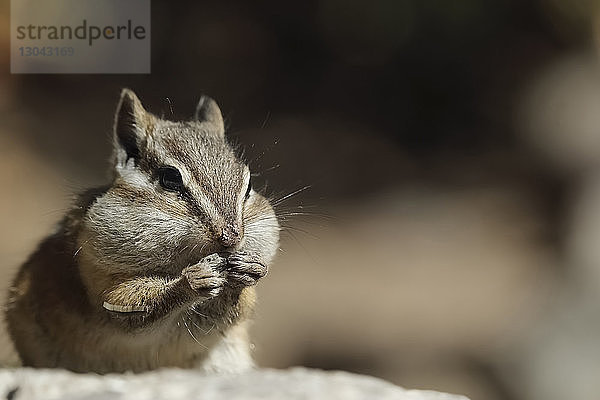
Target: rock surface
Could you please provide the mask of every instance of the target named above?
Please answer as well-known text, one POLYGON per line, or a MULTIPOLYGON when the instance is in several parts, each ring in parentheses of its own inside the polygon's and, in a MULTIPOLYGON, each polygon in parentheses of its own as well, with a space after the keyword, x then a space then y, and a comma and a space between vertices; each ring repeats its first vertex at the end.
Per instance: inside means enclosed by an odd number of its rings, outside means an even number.
POLYGON ((344 372, 327 372, 302 368, 283 370, 262 369, 239 375, 203 375, 195 371, 171 369, 136 375, 131 374, 102 376, 91 374, 77 374, 62 370, 37 370, 25 368, 0 370, 0 397, 9 400, 43 399, 88 400, 129 399, 161 399, 170 400, 199 398, 208 400, 215 399, 237 400, 270 399, 345 399, 448 400, 469 400, 465 397, 431 391, 407 390, 376 378, 344 372))

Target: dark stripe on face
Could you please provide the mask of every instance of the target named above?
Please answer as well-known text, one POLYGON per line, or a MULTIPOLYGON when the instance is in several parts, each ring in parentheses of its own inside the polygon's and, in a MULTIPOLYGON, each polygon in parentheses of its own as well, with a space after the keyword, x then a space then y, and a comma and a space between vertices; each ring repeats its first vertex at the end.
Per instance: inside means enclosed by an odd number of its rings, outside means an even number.
POLYGON ((130 200, 131 202, 135 202, 142 203, 145 201, 151 201, 155 195, 153 193, 147 190, 140 189, 126 184, 119 183, 113 187, 111 191, 118 195, 119 197, 130 200))
POLYGON ((186 186, 184 188, 180 195, 183 200, 184 198, 186 207, 191 214, 199 217, 202 222, 206 224, 209 220, 207 213, 204 211, 199 203, 186 186))

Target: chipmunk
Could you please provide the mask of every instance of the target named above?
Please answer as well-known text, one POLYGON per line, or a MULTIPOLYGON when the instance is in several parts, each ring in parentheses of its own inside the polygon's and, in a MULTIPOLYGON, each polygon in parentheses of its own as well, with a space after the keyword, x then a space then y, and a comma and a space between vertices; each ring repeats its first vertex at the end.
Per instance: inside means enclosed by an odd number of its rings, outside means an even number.
POLYGON ((114 162, 112 180, 108 186, 85 192, 52 235, 46 238, 21 268, 10 290, 6 313, 9 332, 24 365, 34 367, 60 367, 75 371, 104 373, 129 371, 138 372, 164 367, 198 368, 215 372, 240 371, 253 367, 247 330, 255 305, 255 283, 265 275, 278 247, 279 225, 273 208, 267 199, 252 188, 249 168, 237 157, 225 137, 223 119, 218 105, 208 97, 201 97, 193 120, 182 122, 167 121, 147 112, 133 91, 123 89, 114 122, 114 162))

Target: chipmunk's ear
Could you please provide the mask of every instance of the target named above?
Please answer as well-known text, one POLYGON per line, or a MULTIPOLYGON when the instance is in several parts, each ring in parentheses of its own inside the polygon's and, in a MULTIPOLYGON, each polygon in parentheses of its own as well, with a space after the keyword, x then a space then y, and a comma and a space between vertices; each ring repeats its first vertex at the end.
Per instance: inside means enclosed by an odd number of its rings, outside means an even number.
POLYGON ((224 123, 221 111, 216 102, 211 98, 207 96, 203 95, 200 99, 196 107, 194 118, 197 122, 206 123, 211 124, 218 135, 223 136, 224 134, 224 123))
POLYGON ((138 160, 140 156, 140 149, 145 139, 150 118, 150 114, 146 112, 138 98, 133 91, 123 88, 115 116, 114 131, 114 141, 116 160, 118 165, 125 166, 130 158, 138 160))

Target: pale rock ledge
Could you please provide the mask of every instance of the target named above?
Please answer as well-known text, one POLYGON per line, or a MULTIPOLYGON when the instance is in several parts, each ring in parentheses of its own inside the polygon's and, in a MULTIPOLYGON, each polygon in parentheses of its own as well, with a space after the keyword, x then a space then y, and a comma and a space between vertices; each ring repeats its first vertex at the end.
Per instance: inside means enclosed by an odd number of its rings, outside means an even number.
POLYGON ((261 369, 238 375, 205 375, 192 370, 168 369, 141 374, 112 374, 104 376, 92 374, 77 374, 62 370, 39 370, 24 368, 20 369, 0 369, 0 399, 17 400, 43 399, 86 400, 118 400, 122 399, 143 400, 188 400, 192 399, 213 400, 288 400, 303 399, 352 400, 356 399, 433 400, 469 400, 463 396, 447 394, 433 391, 407 390, 377 378, 343 372, 329 372, 312 369, 294 368, 287 370, 261 369))

